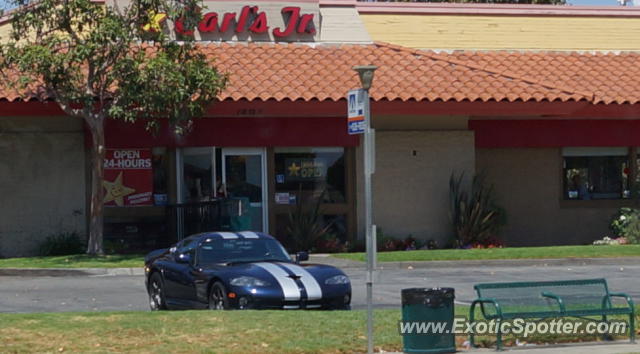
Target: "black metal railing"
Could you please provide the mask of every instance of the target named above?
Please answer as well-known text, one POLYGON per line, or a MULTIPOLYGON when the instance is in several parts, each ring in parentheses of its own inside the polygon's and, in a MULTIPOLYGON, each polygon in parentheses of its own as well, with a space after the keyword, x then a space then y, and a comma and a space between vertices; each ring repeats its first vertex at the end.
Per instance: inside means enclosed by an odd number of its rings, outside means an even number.
POLYGON ((203 202, 172 204, 164 207, 164 212, 146 216, 122 215, 106 218, 104 234, 105 250, 110 253, 144 253, 155 249, 167 247, 192 234, 209 231, 233 231, 246 229, 246 225, 242 223, 248 216, 249 199, 235 198, 229 198, 203 202))
POLYGON ((213 231, 229 231, 234 230, 234 219, 240 217, 247 212, 248 203, 243 199, 230 198, 232 199, 219 199, 212 201, 169 205, 167 213, 169 217, 174 223, 173 228, 175 237, 180 240, 190 235, 202 232, 213 231))

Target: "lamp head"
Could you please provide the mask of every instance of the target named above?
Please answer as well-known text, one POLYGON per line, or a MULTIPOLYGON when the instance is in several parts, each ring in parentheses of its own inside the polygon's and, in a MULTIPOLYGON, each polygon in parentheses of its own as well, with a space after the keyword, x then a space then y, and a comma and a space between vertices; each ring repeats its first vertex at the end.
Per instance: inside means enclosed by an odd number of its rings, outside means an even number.
POLYGON ((377 66, 371 65, 359 65, 352 68, 358 73, 361 83, 362 89, 369 90, 372 84, 373 79, 374 75, 374 72, 377 68, 377 66))

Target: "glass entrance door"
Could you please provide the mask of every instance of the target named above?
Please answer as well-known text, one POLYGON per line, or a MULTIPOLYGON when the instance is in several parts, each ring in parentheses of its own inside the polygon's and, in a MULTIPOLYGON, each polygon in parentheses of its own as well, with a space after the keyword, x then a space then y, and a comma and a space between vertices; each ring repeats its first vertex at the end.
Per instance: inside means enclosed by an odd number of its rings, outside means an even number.
POLYGON ((246 230, 267 232, 268 228, 267 221, 267 204, 265 150, 261 148, 233 148, 233 149, 222 149, 222 180, 228 197, 238 199, 241 204, 241 215, 236 218, 232 223, 232 227, 238 231, 246 230))

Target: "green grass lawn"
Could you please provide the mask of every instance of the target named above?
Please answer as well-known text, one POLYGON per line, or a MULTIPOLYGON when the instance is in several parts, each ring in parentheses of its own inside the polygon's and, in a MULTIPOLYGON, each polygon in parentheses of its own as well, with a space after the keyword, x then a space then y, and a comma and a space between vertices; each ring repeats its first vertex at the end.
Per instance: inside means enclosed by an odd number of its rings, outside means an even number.
MULTIPOLYGON (((0 340, 2 344, 2 352, 114 352, 175 353, 210 352, 233 353, 357 353, 366 351, 366 312, 361 311, 168 311, 160 312, 45 313, 37 314, 0 314, 0 340)), ((402 339, 398 332, 398 321, 401 317, 401 310, 375 310, 375 347, 388 351, 401 351, 402 339)), ((594 337, 545 337, 535 336, 527 339, 528 343, 598 340, 594 337)), ((496 342, 494 337, 479 337, 478 344, 484 346, 493 346, 496 342)), ((456 315, 467 315, 468 307, 456 306, 456 315)), ((468 337, 461 335, 455 338, 459 348, 468 337)), ((515 339, 504 338, 507 345, 512 345, 515 339)))
MULTIPOLYGON (((200 311, 164 312, 59 313, 31 314, 0 314, 0 338, 3 352, 109 352, 178 353, 210 352, 247 353, 353 353, 366 351, 366 312, 360 311, 228 311, 222 312, 200 311)), ((389 350, 401 350, 401 338, 397 331, 397 322, 401 316, 399 310, 378 310, 376 314, 376 346, 389 350)))
MULTIPOLYGON (((378 252, 378 261, 383 262, 414 261, 468 260, 513 259, 569 258, 578 258, 629 257, 640 257, 640 245, 587 245, 583 246, 562 246, 540 247, 518 247, 483 249, 450 249, 383 252, 378 252)), ((365 261, 365 253, 344 253, 332 255, 335 257, 360 261, 365 261)))
POLYGON ((0 259, 0 268, 118 268, 122 267, 127 268, 144 266, 143 256, 139 255, 119 255, 93 256, 83 254, 79 255, 58 256, 42 257, 14 258, 0 259))
MULTIPOLYGON (((640 257, 640 245, 590 246, 585 246, 522 247, 462 250, 458 249, 430 250, 378 252, 378 260, 382 262, 403 261, 469 260, 506 259, 566 258, 631 257, 640 257)), ((143 267, 143 255, 110 255, 98 257, 84 255, 78 255, 43 257, 14 258, 0 259, 0 268, 94 268, 143 267)), ((365 253, 343 253, 332 255, 335 257, 360 261, 365 261, 365 253)))

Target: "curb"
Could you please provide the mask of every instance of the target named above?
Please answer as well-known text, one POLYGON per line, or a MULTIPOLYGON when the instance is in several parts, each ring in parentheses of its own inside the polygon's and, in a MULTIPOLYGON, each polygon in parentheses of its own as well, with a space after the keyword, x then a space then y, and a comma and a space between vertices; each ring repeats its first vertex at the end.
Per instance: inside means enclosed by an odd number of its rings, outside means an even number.
POLYGON ((0 276, 82 276, 117 276, 126 275, 133 276, 144 275, 144 268, 0 268, 0 276))
MULTIPOLYGON (((585 353, 606 354, 633 353, 637 353, 640 348, 640 344, 633 344, 628 342, 628 340, 619 340, 605 343, 601 342, 567 342, 556 344, 544 344, 509 347, 505 347, 503 352, 509 353, 548 354, 581 354, 585 353)), ((457 353, 501 353, 492 348, 477 348, 465 349, 459 346, 457 353)), ((381 351, 381 353, 390 354, 404 354, 401 352, 391 352, 381 351)))

